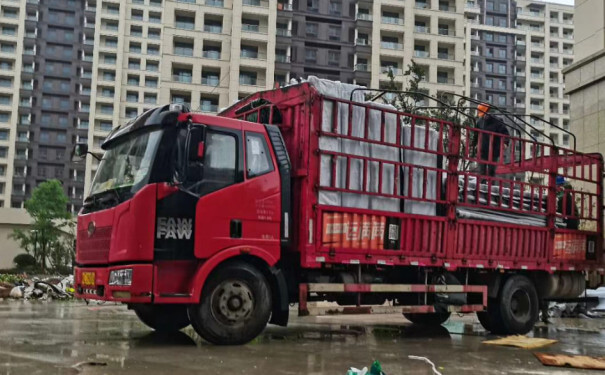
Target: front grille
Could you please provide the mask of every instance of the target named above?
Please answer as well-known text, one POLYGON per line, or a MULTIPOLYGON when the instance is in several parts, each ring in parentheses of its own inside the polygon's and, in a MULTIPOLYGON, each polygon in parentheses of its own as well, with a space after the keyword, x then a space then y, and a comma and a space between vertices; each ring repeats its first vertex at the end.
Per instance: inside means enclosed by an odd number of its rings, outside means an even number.
POLYGON ((92 236, 89 236, 88 231, 84 229, 78 231, 77 244, 76 243, 77 251, 76 249, 77 261, 79 263, 107 263, 108 259, 112 229, 111 225, 106 227, 97 227, 92 236))

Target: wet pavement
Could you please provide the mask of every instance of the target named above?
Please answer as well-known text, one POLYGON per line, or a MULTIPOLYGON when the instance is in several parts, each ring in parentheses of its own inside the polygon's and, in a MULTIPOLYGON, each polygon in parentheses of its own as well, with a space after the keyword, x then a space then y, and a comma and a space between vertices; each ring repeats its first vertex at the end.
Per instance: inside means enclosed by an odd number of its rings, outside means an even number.
MULTIPOLYGON (((0 375, 29 374, 233 374, 345 374, 349 366, 368 367, 375 358, 380 361, 386 374, 433 374, 427 363, 408 359, 408 355, 424 356, 433 361, 443 374, 575 374, 589 371, 543 367, 529 350, 482 345, 487 336, 473 316, 451 318, 445 327, 429 330, 411 325, 399 316, 293 317, 289 328, 270 326, 262 336, 248 345, 236 347, 220 347, 209 345, 199 338, 190 327, 173 335, 158 335, 139 322, 133 313, 120 305, 86 305, 82 303, 0 301, 0 375)), ((557 339, 559 343, 538 350, 543 352, 605 356, 605 320, 560 319, 550 326, 536 329, 532 335, 557 339)))

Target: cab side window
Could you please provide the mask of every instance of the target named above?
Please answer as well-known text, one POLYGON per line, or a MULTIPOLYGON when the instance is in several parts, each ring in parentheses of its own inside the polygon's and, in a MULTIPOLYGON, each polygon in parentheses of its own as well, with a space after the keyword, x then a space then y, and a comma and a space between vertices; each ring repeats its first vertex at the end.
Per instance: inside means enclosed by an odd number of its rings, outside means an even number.
POLYGON ((205 143, 203 182, 200 193, 206 194, 236 183, 237 177, 237 141, 235 136, 228 134, 211 131, 207 131, 205 143))
POLYGON ((265 138, 262 134, 247 132, 246 135, 246 163, 247 177, 251 178, 265 174, 274 170, 273 165, 271 161, 268 147, 265 138))

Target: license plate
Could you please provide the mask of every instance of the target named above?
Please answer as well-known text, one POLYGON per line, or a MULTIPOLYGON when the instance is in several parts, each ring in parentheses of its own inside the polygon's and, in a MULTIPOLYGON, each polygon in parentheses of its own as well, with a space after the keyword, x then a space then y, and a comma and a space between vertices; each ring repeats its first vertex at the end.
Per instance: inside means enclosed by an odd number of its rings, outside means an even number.
POLYGON ((82 285, 93 286, 95 286, 95 272, 83 272, 82 275, 82 285))

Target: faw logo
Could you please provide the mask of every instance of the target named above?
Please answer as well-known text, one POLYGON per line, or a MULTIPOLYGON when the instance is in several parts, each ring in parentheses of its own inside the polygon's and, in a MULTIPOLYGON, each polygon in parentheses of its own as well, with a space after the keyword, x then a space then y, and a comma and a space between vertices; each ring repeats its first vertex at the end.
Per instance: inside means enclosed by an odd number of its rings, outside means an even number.
POLYGON ((193 219, 179 218, 173 218, 159 217, 157 220, 157 226, 156 239, 191 239, 193 227, 193 219))

